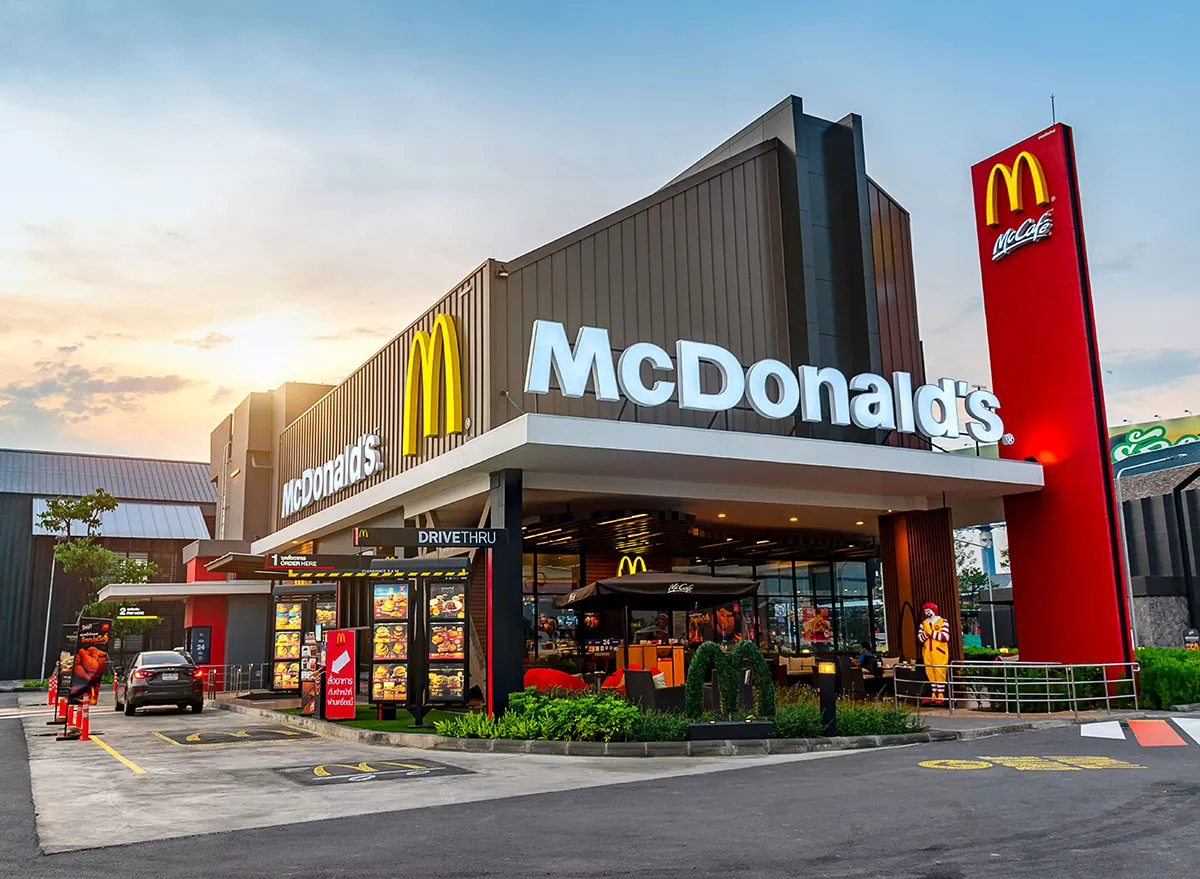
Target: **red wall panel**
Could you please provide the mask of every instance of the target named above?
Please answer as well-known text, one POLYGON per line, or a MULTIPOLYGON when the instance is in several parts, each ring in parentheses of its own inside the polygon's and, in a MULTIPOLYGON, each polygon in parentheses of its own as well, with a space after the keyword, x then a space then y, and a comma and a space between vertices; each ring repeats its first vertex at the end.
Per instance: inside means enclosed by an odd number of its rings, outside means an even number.
POLYGON ((211 626, 210 665, 223 665, 228 613, 228 602, 226 596, 192 596, 187 599, 185 613, 185 627, 200 626, 211 626))

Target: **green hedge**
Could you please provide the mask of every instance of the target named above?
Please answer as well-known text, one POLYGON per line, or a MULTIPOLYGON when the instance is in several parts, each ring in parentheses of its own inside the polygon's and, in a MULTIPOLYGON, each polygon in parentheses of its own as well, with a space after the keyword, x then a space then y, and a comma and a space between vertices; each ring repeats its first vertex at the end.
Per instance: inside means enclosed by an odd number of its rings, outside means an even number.
POLYGON ((1168 710, 1176 705, 1200 703, 1200 652, 1180 649, 1144 647, 1135 651, 1140 670, 1138 675, 1139 689, 1139 707, 1157 710, 1168 710))
MULTIPOLYGON (((692 722, 751 718, 755 715, 704 714, 695 719, 685 715, 642 710, 619 695, 601 695, 578 691, 547 693, 532 688, 510 696, 509 710, 498 718, 481 713, 460 714, 434 723, 438 734, 452 737, 494 739, 532 739, 562 741, 684 741, 692 722)), ((885 702, 858 702, 840 699, 837 704, 838 734, 842 736, 899 734, 921 728, 918 715, 885 702)), ((810 738, 824 735, 817 700, 796 687, 778 691, 779 706, 774 716, 774 736, 782 738, 810 738)))

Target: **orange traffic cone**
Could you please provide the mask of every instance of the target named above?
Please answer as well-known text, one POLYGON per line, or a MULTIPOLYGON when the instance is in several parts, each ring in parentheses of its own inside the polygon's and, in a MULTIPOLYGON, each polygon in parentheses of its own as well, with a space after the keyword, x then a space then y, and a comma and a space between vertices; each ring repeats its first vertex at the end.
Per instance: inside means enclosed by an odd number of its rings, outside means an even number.
POLYGON ((77 716, 77 720, 79 721, 80 739, 84 741, 89 741, 89 707, 86 702, 81 708, 77 716))

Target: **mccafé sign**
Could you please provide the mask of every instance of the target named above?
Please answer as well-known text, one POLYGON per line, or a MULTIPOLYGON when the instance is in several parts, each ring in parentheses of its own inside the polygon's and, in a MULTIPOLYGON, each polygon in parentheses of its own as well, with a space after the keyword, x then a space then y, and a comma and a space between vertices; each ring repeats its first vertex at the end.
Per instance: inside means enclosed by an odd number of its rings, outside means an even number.
MULTIPOLYGON (((444 433, 459 434, 464 428, 460 349, 456 324, 450 315, 440 313, 434 320, 432 331, 416 330, 413 335, 405 375, 401 452, 405 457, 419 454, 421 438, 438 435, 442 420, 442 401, 444 396, 444 433)), ((304 470, 300 476, 284 484, 282 502, 282 518, 293 515, 315 501, 322 499, 383 471, 384 463, 380 453, 381 437, 371 432, 362 436, 320 466, 304 470)))
MULTIPOLYGON (((987 226, 995 228, 1001 225, 999 206, 1002 192, 1006 195, 1008 208, 1013 214, 1022 214, 1024 210, 1023 178, 1026 173, 1031 183, 1035 202, 1040 206, 1048 205, 1052 201, 1045 173, 1040 162, 1031 152, 1023 150, 1015 158, 1011 166, 998 162, 993 165, 987 180, 985 211, 987 226), (1003 191, 998 184, 1003 183, 1003 191)), ((992 252, 992 261, 999 261, 1021 247, 1049 238, 1053 228, 1053 209, 1048 209, 1037 218, 1029 217, 1018 225, 1002 231, 995 241, 992 252)))
POLYGON ((735 408, 745 400, 762 418, 785 419, 798 413, 801 420, 815 424, 826 419, 822 399, 828 400, 828 421, 833 424, 920 434, 932 438, 955 438, 964 433, 981 444, 1000 441, 1004 435, 997 396, 984 389, 971 390, 967 382, 946 378, 914 389, 910 373, 894 372, 890 381, 879 375, 864 373, 847 379, 838 369, 805 365, 795 368, 775 359, 763 359, 745 369, 731 351, 711 343, 677 340, 674 355, 654 343, 636 342, 621 352, 615 363, 607 329, 581 327, 572 346, 561 323, 539 320, 534 323, 524 390, 532 394, 549 394, 552 373, 563 397, 582 398, 590 383, 598 400, 617 402, 624 398, 639 406, 657 407, 675 398, 680 410, 719 412, 735 408), (705 363, 715 367, 720 377, 719 390, 701 388, 701 367, 705 363), (968 421, 960 423, 958 398, 964 399, 968 421), (643 364, 649 364, 653 380, 648 384, 643 381, 643 364))

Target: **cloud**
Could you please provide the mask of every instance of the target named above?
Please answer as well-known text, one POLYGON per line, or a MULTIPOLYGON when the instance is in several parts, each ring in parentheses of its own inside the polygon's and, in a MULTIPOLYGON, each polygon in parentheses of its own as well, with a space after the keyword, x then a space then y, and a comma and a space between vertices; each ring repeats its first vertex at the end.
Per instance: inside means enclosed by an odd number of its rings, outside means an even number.
POLYGON ((218 386, 214 391, 207 401, 210 404, 215 404, 229 398, 233 393, 233 389, 223 386, 218 386))
POLYGON ((88 341, 135 340, 136 337, 126 333, 120 332, 96 332, 87 334, 84 338, 88 341))
POLYGON ((374 327, 360 326, 335 332, 330 334, 314 335, 309 338, 313 341, 342 341, 360 339, 390 337, 396 334, 397 327, 374 327))
POLYGON ((112 377, 107 369, 91 370, 82 366, 58 362, 40 361, 34 364, 33 374, 27 380, 11 382, 0 387, 0 428, 36 427, 54 429, 115 412, 132 413, 141 412, 145 398, 170 394, 193 385, 194 381, 176 374, 162 375, 121 375, 112 377))
POLYGON ((234 341, 233 337, 221 333, 211 332, 204 336, 195 339, 181 338, 175 340, 175 344, 193 347, 203 350, 211 350, 234 341))
POLYGON ((1200 374, 1200 351, 1175 348, 1166 348, 1152 351, 1142 350, 1121 351, 1103 354, 1104 384, 1107 391, 1116 394, 1137 390, 1143 391, 1175 384, 1186 378, 1200 374))
POLYGON ((70 354, 75 352, 82 347, 82 343, 74 343, 76 344, 56 347, 56 352, 63 354, 70 354))

